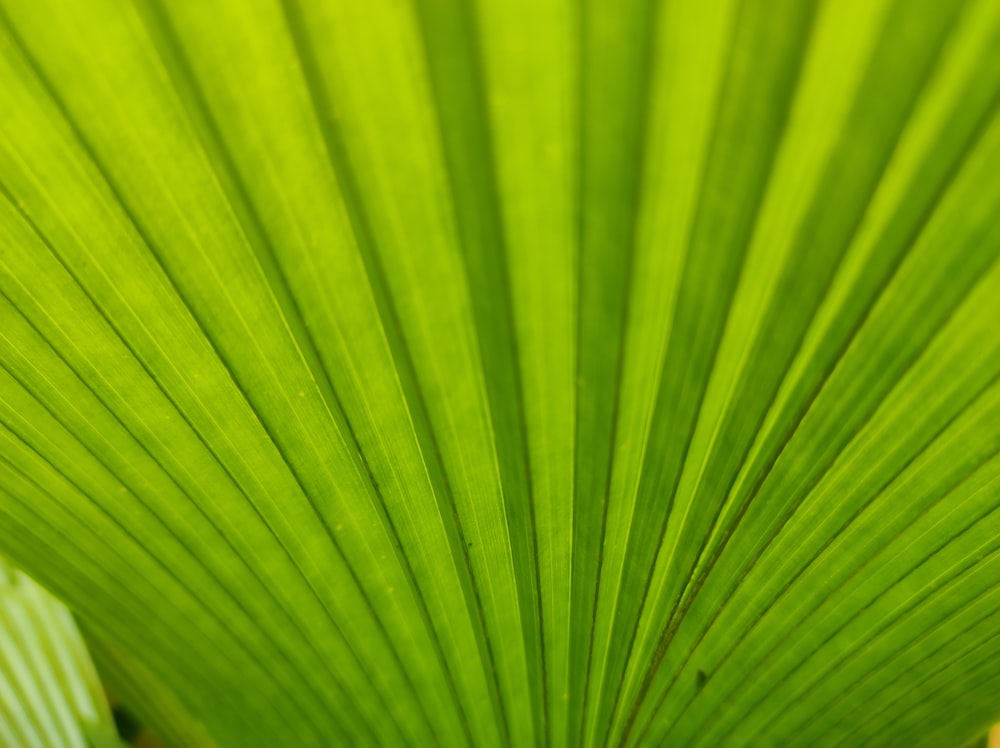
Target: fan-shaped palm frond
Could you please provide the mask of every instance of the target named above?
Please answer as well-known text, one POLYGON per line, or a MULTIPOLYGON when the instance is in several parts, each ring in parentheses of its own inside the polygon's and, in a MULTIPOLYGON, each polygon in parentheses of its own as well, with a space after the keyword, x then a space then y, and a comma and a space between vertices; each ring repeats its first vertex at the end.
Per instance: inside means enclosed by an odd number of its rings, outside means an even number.
POLYGON ((167 713, 189 713, 219 746, 338 745, 959 745, 1000 717, 1000 2, 986 0, 4 0, 0 17, 0 550, 69 603, 123 682, 153 683, 167 713))

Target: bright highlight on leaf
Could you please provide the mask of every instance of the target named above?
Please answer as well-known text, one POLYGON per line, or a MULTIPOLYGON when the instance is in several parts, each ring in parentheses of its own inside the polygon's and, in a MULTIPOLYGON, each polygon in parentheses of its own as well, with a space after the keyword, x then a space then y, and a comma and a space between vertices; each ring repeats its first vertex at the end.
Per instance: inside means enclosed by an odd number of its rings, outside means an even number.
POLYGON ((812 746, 959 745, 985 732, 1000 710, 1000 1, 958 0, 2 0, 0 16, 0 551, 65 601, 82 624, 105 676, 168 741, 184 746, 812 746))
POLYGON ((31 580, 0 560, 0 745, 29 748, 121 748, 101 685, 81 635, 67 609, 31 580))

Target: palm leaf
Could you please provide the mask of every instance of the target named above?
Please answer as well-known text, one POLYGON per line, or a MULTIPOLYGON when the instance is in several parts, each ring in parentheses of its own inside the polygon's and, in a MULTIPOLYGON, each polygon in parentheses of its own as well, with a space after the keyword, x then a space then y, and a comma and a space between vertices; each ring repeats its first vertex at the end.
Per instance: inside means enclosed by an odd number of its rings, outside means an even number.
POLYGON ((81 635, 68 610, 29 578, 0 560, 0 740, 4 746, 31 748, 120 748, 112 716, 95 669, 81 635))
POLYGON ((0 25, 0 549, 74 608, 112 679, 135 693, 152 724, 191 719, 188 740, 247 745, 958 745, 999 717, 1000 645, 1000 262, 1000 4, 992 0, 367 0, 213 0, 209 2, 4 0, 0 25))

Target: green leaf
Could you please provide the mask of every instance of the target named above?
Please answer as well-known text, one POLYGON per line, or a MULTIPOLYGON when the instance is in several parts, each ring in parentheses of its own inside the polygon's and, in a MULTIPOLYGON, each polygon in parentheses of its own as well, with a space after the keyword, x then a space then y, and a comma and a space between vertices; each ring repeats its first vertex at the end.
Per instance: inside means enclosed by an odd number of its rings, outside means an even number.
POLYGON ((0 560, 0 739, 5 746, 68 748, 121 748, 101 683, 80 633, 69 611, 32 580, 0 560))
POLYGON ((203 725, 189 713, 177 695, 164 687, 142 662, 131 657, 93 632, 83 631, 86 641, 102 679, 112 689, 116 699, 127 705, 128 712, 135 715, 143 726, 166 745, 187 746, 191 748, 216 748, 216 744, 208 735, 203 725))
POLYGON ((174 745, 959 745, 999 718, 1000 507, 1000 4, 994 0, 210 0, 3 0, 0 9, 0 550, 73 608, 109 681, 174 745))

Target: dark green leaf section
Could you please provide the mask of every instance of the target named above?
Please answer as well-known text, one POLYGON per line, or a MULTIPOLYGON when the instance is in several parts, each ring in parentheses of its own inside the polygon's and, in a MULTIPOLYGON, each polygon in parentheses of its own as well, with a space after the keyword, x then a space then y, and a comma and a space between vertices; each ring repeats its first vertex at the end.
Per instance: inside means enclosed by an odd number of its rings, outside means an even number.
MULTIPOLYGON (((577 389, 570 636, 570 655, 576 667, 566 696, 570 713, 585 717, 593 664, 592 657, 597 603, 601 578, 610 487, 612 457, 622 379, 621 365, 636 232, 636 206, 640 195, 656 11, 656 3, 645 0, 629 0, 623 3, 601 2, 585 3, 580 17, 579 186, 578 202, 579 240, 576 384, 577 389)), ((567 745, 579 745, 584 727, 579 718, 570 722, 565 740, 567 745)))
POLYGON ((592 745, 959 745, 998 718, 1000 578, 1000 8, 994 0, 704 0, 321 0, 214 0, 210 2, 3 0, 0 28, 0 550, 72 605, 111 684, 175 745, 592 745))
MULTIPOLYGON (((731 44, 701 190, 682 267, 668 345, 653 412, 647 448, 657 458, 646 464, 637 489, 632 526, 618 586, 619 604, 609 634, 608 660, 593 740, 606 742, 610 715, 620 699, 618 689, 632 644, 639 612, 648 599, 649 577, 656 550, 684 544, 684 540, 666 532, 668 518, 676 509, 672 501, 689 446, 693 421, 698 413, 763 192, 785 124, 801 58, 809 36, 813 10, 810 3, 791 2, 778 13, 760 4, 748 4, 734 20, 736 27, 731 44)), ((684 506, 676 506, 681 532, 705 533, 684 506)), ((671 583, 681 584, 684 564, 671 571, 671 583)), ((710 508, 704 501, 693 505, 700 511, 710 508)))
POLYGON ((153 734, 156 740, 167 746, 188 746, 192 748, 215 748, 216 744, 208 735, 203 725, 189 713, 174 693, 160 682, 143 663, 133 658, 92 631, 84 631, 86 641, 103 681, 114 694, 115 699, 127 707, 128 712, 140 721, 137 740, 142 741, 144 734, 153 734))

